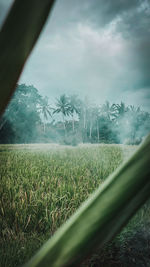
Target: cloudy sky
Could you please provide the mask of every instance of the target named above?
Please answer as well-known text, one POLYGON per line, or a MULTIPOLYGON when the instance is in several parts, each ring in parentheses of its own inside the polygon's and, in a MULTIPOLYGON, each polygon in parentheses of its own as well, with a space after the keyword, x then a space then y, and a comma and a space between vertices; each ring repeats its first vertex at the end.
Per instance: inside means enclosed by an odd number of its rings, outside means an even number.
MULTIPOLYGON (((77 93, 83 99, 86 95, 92 101, 96 103, 102 103, 109 99, 110 103, 123 101, 128 104, 140 105, 146 110, 150 110, 150 0, 67 0, 57 0, 52 12, 32 54, 26 65, 23 73, 20 79, 20 83, 32 84, 44 95, 48 95, 51 104, 61 93, 71 94, 77 93)), ((13 0, 0 0, 0 22, 2 22, 12 1, 13 0)))

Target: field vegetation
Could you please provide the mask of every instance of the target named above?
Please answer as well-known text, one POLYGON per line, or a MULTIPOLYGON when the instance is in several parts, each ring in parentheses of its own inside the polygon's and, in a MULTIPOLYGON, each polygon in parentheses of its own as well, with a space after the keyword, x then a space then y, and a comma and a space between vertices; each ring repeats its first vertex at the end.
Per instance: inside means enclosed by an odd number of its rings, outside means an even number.
MULTIPOLYGON (((111 173, 131 154, 135 151, 136 146, 106 145, 96 145, 86 144, 74 147, 69 146, 49 145, 36 145, 0 145, 0 160, 1 164, 0 177, 1 181, 0 194, 0 243, 1 250, 0 254, 1 262, 1 266, 17 266, 26 262, 49 237, 53 235, 57 228, 67 220, 87 197, 105 180, 107 176, 111 173)), ((91 258, 84 262, 83 266, 146 266, 150 261, 149 249, 150 247, 150 233, 147 229, 147 225, 150 224, 148 203, 146 204, 132 220, 122 233, 111 243, 104 248, 101 252, 97 251, 91 258)))

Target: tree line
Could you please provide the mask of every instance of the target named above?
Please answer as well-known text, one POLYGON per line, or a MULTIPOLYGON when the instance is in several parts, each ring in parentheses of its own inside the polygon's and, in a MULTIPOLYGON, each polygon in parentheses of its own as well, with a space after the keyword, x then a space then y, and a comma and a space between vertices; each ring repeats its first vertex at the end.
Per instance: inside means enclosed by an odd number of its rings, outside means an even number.
POLYGON ((78 95, 69 95, 63 94, 58 98, 56 99, 54 104, 50 106, 48 98, 40 95, 37 89, 33 86, 29 86, 22 84, 17 86, 17 89, 3 116, 0 119, 0 143, 33 143, 54 142, 62 144, 75 145, 79 143, 114 143, 135 144, 139 144, 142 140, 150 131, 150 113, 142 110, 140 107, 136 107, 132 105, 127 106, 122 101, 119 105, 115 103, 111 104, 107 101, 101 105, 95 105, 91 103, 86 99, 82 100, 78 95))

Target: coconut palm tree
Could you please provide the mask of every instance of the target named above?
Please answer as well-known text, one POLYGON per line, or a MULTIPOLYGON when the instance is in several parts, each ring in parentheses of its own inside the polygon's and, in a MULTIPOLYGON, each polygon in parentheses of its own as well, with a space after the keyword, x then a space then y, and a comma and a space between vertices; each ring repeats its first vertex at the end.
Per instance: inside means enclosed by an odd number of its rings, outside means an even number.
POLYGON ((39 110, 42 115, 44 119, 43 126, 44 131, 45 133, 45 128, 46 122, 50 116, 51 118, 52 116, 51 110, 53 110, 50 106, 48 100, 48 98, 46 97, 43 98, 41 98, 39 106, 39 110))
POLYGON ((115 106, 113 103, 112 105, 108 102, 110 101, 106 101, 101 107, 101 114, 109 120, 110 120, 114 117, 116 110, 115 111, 115 106))
POLYGON ((87 110, 87 114, 88 120, 89 124, 88 122, 89 128, 89 135, 90 141, 92 139, 92 135, 93 129, 95 122, 95 111, 94 107, 90 106, 92 107, 89 106, 87 110))
POLYGON ((115 118, 120 118, 124 117, 125 113, 130 109, 127 107, 126 107, 124 102, 119 103, 121 104, 114 104, 114 111, 117 113, 114 113, 115 118))
POLYGON ((62 118, 64 129, 66 132, 65 117, 69 115, 70 115, 70 107, 69 103, 68 98, 64 93, 63 95, 61 95, 59 99, 58 98, 56 104, 56 108, 53 112, 53 114, 57 113, 61 113, 62 117, 62 118))
POLYGON ((89 98, 85 97, 84 101, 80 101, 80 107, 79 111, 80 109, 79 115, 80 113, 80 120, 82 121, 83 125, 83 129, 86 130, 87 130, 88 118, 89 108, 90 104, 88 99, 89 98))
POLYGON ((142 140, 142 136, 146 135, 149 131, 150 130, 146 131, 145 126, 147 126, 147 122, 149 125, 150 120, 148 119, 149 115, 149 113, 144 112, 139 108, 141 107, 136 107, 132 105, 130 105, 127 114, 128 123, 130 126, 130 136, 131 144, 135 144, 139 142, 138 141, 142 140), (146 125, 145 123, 146 121, 146 125))
POLYGON ((69 114, 71 115, 72 119, 72 129, 74 133, 75 128, 74 124, 75 120, 74 118, 75 114, 78 115, 79 115, 80 111, 80 100, 79 100, 77 95, 71 95, 69 98, 69 114))
POLYGON ((94 107, 93 110, 92 114, 93 116, 94 121, 96 128, 97 136, 97 138, 98 144, 100 139, 99 125, 100 109, 99 107, 98 107, 94 107))

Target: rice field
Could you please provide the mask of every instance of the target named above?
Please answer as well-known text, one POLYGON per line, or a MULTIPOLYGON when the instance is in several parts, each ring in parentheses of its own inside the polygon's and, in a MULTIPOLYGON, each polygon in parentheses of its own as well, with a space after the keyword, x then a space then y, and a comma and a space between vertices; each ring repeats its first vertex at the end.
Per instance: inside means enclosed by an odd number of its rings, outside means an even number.
MULTIPOLYGON (((69 218, 80 205, 106 178, 111 173, 126 159, 136 150, 136 146, 106 145, 82 145, 75 147, 44 144, 32 145, 0 145, 0 161, 1 165, 0 170, 0 245, 0 266, 16 266, 21 265, 27 261, 35 252, 56 230, 62 224, 69 218)), ((145 205, 133 219, 121 234, 101 252, 96 252, 93 257, 85 262, 82 266, 132 266, 130 262, 130 265, 108 265, 108 262, 112 264, 115 259, 114 253, 118 252, 117 261, 121 259, 123 247, 127 248, 128 240, 134 237, 138 230, 142 225, 142 231, 147 231, 146 227, 150 221, 148 205, 145 205)), ((145 253, 144 257, 150 257, 145 253)), ((149 265, 140 265, 144 267, 149 265)), ((150 243, 147 247, 150 248, 150 243)))

